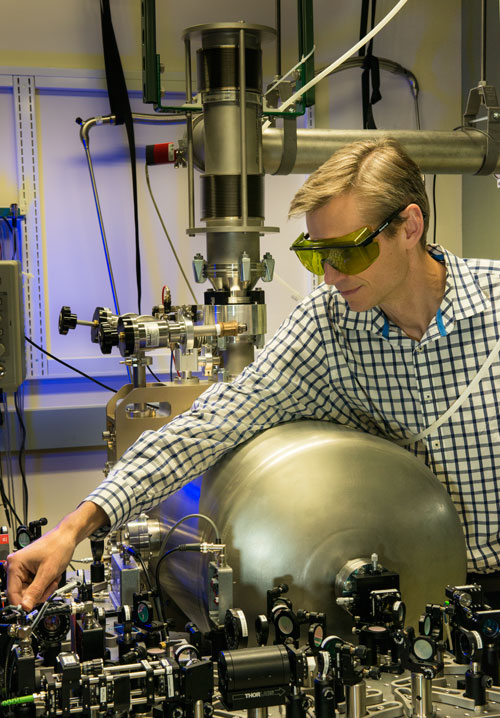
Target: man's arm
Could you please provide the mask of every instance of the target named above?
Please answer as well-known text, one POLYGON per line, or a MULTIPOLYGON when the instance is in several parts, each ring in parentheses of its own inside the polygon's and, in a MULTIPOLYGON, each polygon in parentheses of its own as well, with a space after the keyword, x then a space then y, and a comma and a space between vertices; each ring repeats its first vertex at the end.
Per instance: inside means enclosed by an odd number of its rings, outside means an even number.
POLYGON ((103 509, 91 502, 86 501, 69 514, 53 529, 29 546, 8 556, 7 562, 8 582, 8 599, 12 605, 21 605, 28 612, 37 604, 45 600, 57 587, 61 575, 70 561, 77 545, 99 528, 110 522, 103 509))

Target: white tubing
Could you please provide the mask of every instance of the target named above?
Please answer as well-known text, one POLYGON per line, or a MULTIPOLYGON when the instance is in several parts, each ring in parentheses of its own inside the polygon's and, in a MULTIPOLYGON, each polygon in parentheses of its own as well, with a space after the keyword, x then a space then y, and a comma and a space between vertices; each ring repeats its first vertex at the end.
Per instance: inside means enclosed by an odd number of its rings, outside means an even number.
POLYGON ((273 278, 290 292, 290 295, 293 300, 299 302, 304 299, 304 295, 285 280, 275 272, 273 274, 273 278))
POLYGON ((434 423, 418 434, 410 438, 396 442, 402 446, 408 446, 417 442, 434 431, 452 416, 464 402, 465 400, 478 385, 489 369, 494 360, 497 358, 500 351, 500 339, 499 339, 486 359, 484 363, 470 383, 445 413, 440 416, 434 423))
MULTIPOLYGON (((397 13, 401 10, 408 0, 400 0, 394 7, 377 25, 349 50, 339 58, 313 78, 295 93, 287 100, 280 105, 279 110, 283 111, 296 102, 304 94, 326 76, 331 73, 350 57, 356 53, 359 49, 365 45, 387 25, 397 13)), ((263 129, 267 129, 270 124, 269 120, 263 124, 263 129)))

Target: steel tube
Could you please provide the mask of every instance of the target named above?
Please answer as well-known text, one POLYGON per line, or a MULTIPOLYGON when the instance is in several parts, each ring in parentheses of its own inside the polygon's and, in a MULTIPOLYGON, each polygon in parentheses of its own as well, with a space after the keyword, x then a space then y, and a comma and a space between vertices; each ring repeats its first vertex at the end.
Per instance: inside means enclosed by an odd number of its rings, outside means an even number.
MULTIPOLYGON (((486 148, 486 136, 476 131, 455 131, 357 130, 301 129, 297 132, 297 158, 291 173, 298 174, 308 174, 314 171, 336 151, 348 143, 361 140, 376 139, 389 136, 399 140, 424 173, 449 174, 474 174, 481 168, 486 148)), ((281 160, 283 138, 282 129, 269 128, 263 132, 263 155, 265 172, 273 174, 278 168, 281 160)), ((500 160, 495 170, 500 172, 500 160)))

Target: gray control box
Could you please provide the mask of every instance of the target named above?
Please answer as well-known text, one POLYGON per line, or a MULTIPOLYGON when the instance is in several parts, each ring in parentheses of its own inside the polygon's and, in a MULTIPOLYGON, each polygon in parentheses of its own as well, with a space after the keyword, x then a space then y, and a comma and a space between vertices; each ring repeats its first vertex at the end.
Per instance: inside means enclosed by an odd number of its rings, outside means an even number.
POLYGON ((23 382, 26 376, 25 355, 24 324, 23 297, 22 289, 21 262, 13 260, 2 260, 0 264, 0 390, 7 392, 16 391, 23 382))

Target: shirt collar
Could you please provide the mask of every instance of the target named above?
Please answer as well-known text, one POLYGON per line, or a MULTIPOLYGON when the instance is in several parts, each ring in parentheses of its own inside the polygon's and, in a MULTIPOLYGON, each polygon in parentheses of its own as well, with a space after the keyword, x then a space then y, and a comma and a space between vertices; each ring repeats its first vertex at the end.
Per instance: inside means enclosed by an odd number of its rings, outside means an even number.
MULTIPOLYGON (((490 301, 482 292, 478 282, 471 272, 465 260, 454 255, 439 245, 427 245, 427 249, 433 258, 444 263, 447 271, 445 291, 437 316, 429 327, 429 332, 438 336, 451 333, 456 322, 484 311, 490 306, 490 301)), ((350 330, 363 331, 387 335, 387 318, 380 308, 376 307, 364 312, 357 312, 350 310, 347 303, 333 286, 331 292, 331 306, 335 322, 342 327, 350 330)))

